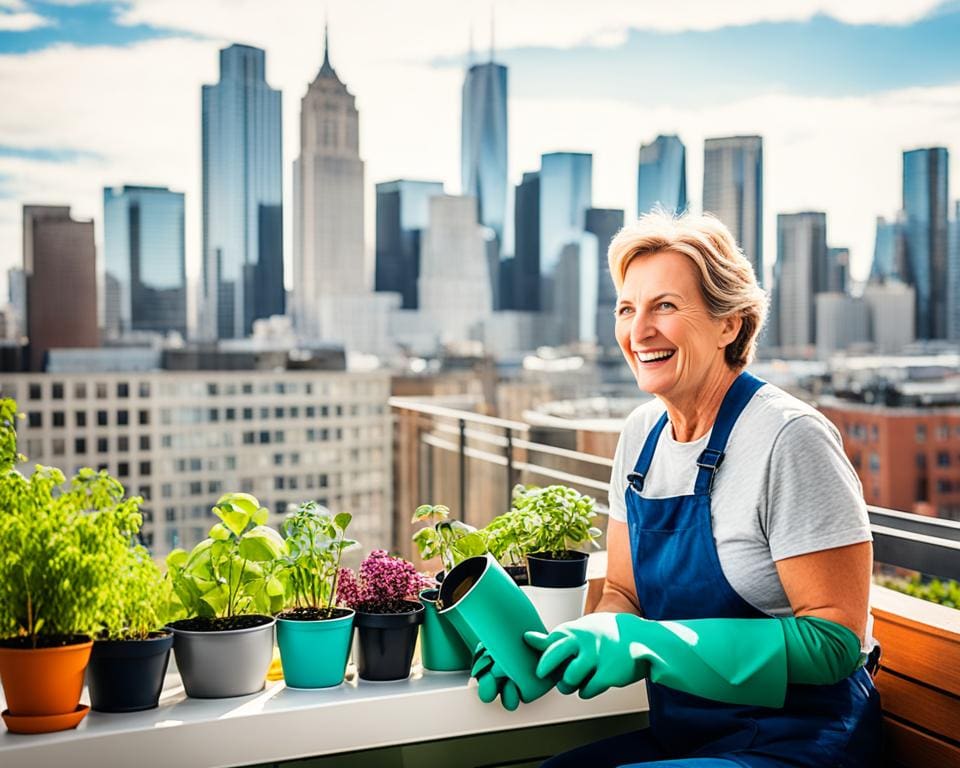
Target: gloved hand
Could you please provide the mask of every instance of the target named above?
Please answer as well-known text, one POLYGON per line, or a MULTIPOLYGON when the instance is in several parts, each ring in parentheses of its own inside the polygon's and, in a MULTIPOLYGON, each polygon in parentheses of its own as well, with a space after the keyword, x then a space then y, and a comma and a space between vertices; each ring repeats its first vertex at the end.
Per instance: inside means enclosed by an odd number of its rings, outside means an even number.
POLYGON ((479 698, 486 703, 491 703, 499 696, 501 704, 507 711, 513 711, 518 708, 520 701, 520 694, 517 687, 494 661, 482 643, 479 643, 474 653, 471 676, 477 678, 479 698))
POLYGON ((707 619, 678 622, 646 620, 631 614, 594 613, 560 625, 550 633, 526 632, 523 639, 542 654, 535 673, 540 677, 561 676, 557 687, 566 694, 578 689, 581 698, 590 699, 613 687, 621 687, 648 677, 652 681, 699 696, 732 703, 781 707, 786 693, 787 667, 784 633, 778 619, 707 619))

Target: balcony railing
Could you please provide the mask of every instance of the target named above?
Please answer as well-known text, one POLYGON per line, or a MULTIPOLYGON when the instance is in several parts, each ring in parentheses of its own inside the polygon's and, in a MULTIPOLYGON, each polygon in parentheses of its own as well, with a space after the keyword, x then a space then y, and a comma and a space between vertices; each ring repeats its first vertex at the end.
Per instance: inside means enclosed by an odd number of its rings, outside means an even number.
MULTIPOLYGON (((397 457, 395 484, 397 535, 394 545, 409 556, 409 529, 400 523, 404 516, 401 512, 429 500, 448 504, 471 524, 482 525, 509 508, 511 491, 515 483, 563 483, 596 497, 605 528, 606 501, 616 435, 580 428, 573 421, 568 428, 558 427, 558 419, 544 426, 490 417, 468 411, 436 405, 413 398, 393 398, 389 401, 396 417, 397 457), (603 455, 544 442, 548 433, 571 445, 590 445, 603 455), (407 457, 400 467, 401 448, 407 457)), ((946 579, 960 579, 960 522, 869 506, 868 511, 874 538, 875 562, 946 579)))

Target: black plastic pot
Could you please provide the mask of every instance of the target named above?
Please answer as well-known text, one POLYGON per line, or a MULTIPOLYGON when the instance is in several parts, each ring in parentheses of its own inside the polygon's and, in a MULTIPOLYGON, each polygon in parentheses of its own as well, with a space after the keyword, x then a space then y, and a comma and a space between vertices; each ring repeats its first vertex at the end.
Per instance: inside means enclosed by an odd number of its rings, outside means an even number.
POLYGON ((355 619, 354 659, 359 677, 369 681, 390 681, 406 679, 409 675, 418 635, 419 625, 424 621, 424 605, 408 601, 410 612, 390 614, 357 612, 355 619))
POLYGON ((551 553, 543 552, 528 554, 527 559, 531 586, 548 587, 578 587, 586 582, 588 554, 575 551, 567 550, 564 557, 555 558, 551 553))
POLYGON ((92 709, 103 712, 133 712, 157 707, 174 639, 173 632, 159 632, 146 640, 98 640, 94 642, 87 674, 87 680, 92 709))
POLYGON ((526 586, 529 582, 528 571, 526 565, 508 565, 503 568, 518 586, 526 586))

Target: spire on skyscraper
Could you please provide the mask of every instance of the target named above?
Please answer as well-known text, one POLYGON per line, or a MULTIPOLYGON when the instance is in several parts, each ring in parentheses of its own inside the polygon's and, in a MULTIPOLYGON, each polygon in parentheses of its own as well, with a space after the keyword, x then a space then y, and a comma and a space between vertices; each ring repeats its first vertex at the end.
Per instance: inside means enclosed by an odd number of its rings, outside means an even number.
POLYGON ((325 15, 324 32, 324 56, 322 65, 320 70, 318 76, 323 77, 338 77, 330 62, 329 55, 329 27, 328 20, 325 15))
POLYGON ((495 26, 494 7, 491 3, 490 37, 490 57, 489 61, 492 63, 494 60, 494 56, 495 26))

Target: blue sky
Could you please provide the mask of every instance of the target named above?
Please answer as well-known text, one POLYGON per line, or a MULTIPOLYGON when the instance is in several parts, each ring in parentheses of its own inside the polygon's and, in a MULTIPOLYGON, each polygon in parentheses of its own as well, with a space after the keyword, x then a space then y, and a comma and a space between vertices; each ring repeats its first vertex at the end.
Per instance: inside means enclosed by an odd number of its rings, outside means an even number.
MULTIPOLYGON (((636 149, 659 133, 678 133, 688 146, 688 187, 695 202, 699 194, 703 137, 758 132, 765 139, 766 261, 774 260, 776 212, 806 209, 827 210, 831 243, 852 247, 855 273, 865 273, 872 253, 874 217, 894 213, 899 204, 900 152, 918 146, 947 145, 960 134, 960 3, 912 0, 881 4, 860 0, 794 0, 790 2, 690 0, 653 3, 630 0, 521 0, 496 6, 496 58, 509 66, 511 183, 538 166, 540 153, 569 149, 594 152, 594 205, 634 210, 636 149)), ((283 91, 285 190, 290 201, 289 167, 298 152, 299 100, 320 63, 324 11, 330 16, 333 65, 355 95, 361 115, 361 151, 366 164, 368 248, 373 248, 373 184, 391 178, 438 179, 453 193, 459 192, 459 98, 470 26, 479 58, 488 55, 490 2, 434 0, 328 0, 325 7, 311 0, 131 0, 119 2, 0 0, 0 203, 0 271, 19 262, 19 205, 25 201, 73 204, 77 216, 101 219, 102 186, 125 183, 165 185, 187 194, 188 272, 195 275, 199 264, 199 87, 217 79, 217 50, 234 41, 266 48, 268 82, 283 91)))

